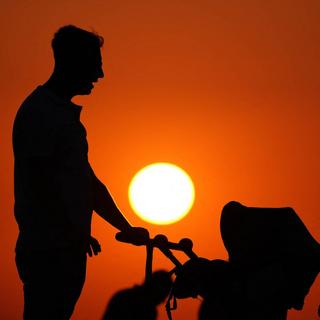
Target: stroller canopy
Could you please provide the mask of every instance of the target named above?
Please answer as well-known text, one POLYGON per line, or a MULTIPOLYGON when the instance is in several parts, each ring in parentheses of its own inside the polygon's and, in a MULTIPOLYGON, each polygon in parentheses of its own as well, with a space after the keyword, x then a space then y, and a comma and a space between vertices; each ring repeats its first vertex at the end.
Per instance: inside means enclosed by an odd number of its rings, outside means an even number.
POLYGON ((229 261, 236 267, 248 274, 252 274, 256 271, 271 265, 278 265, 284 272, 284 282, 287 289, 287 300, 288 308, 302 309, 305 298, 320 269, 320 245, 312 236, 294 210, 288 207, 284 208, 268 208, 248 207, 234 201, 225 205, 222 211, 220 223, 221 234, 224 244, 229 256, 229 261))

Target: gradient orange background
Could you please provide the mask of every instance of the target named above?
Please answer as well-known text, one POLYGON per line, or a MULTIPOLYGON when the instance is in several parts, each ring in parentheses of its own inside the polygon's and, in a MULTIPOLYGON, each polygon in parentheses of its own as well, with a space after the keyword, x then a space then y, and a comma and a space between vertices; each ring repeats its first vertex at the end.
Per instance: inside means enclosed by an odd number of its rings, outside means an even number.
MULTIPOLYGON (((34 1, 2 0, 0 10, 1 120, 1 226, 0 319, 21 319, 23 303, 22 289, 14 264, 14 246, 18 230, 13 215, 13 158, 11 144, 11 132, 13 120, 18 107, 25 97, 38 85, 46 81, 52 71, 53 61, 50 42, 54 32, 62 25, 73 24, 88 29, 92 28, 105 37, 105 45, 103 50, 105 78, 98 83, 91 96, 78 98, 74 101, 85 106, 82 115, 82 120, 88 131, 90 161, 98 176, 107 185, 119 206, 133 224, 147 227, 153 235, 164 232, 173 242, 185 237, 193 238, 195 250, 199 255, 209 258, 228 258, 219 234, 219 219, 222 206, 228 201, 234 199, 250 206, 293 206, 316 239, 320 240, 319 202, 320 198, 320 173, 319 166, 320 144, 319 108, 320 94, 320 2, 316 0, 225 0, 170 0, 152 1, 148 0, 34 1), (193 209, 185 219, 173 225, 159 226, 147 224, 135 216, 129 205, 127 191, 130 179, 142 166, 159 161, 172 162, 184 168, 195 182, 196 200, 193 209)), ((89 260, 86 284, 72 319, 100 319, 109 297, 116 291, 142 281, 144 274, 145 253, 143 249, 119 243, 114 240, 115 230, 96 216, 93 225, 94 235, 102 242, 103 254, 89 260)), ((320 278, 307 297, 304 312, 290 311, 288 319, 314 319, 320 295, 320 278)), ((198 300, 179 301, 179 309, 173 314, 176 320, 196 320, 198 300)), ((173 267, 157 252, 154 259, 154 269, 173 267)), ((165 311, 160 308, 160 319, 165 319, 165 311)))

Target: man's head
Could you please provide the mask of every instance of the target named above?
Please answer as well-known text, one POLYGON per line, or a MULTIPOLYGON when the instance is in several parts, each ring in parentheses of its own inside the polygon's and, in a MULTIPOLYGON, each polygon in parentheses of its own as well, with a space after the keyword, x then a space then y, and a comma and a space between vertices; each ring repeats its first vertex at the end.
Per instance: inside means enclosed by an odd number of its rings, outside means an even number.
POLYGON ((64 84, 71 91, 73 95, 85 95, 90 94, 93 87, 93 83, 104 76, 102 68, 102 61, 100 49, 102 46, 104 41, 102 37, 95 33, 87 31, 71 25, 68 25, 61 28, 56 32, 52 41, 52 45, 55 61, 55 72, 59 77, 63 79, 64 84))

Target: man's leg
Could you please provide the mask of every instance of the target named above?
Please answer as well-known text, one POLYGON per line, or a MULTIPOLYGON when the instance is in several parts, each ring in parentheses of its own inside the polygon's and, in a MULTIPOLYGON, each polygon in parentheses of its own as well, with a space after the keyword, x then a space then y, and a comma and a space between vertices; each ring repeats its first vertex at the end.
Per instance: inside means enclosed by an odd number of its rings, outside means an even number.
POLYGON ((79 297, 85 280, 86 264, 86 256, 85 252, 67 250, 59 251, 27 254, 25 253, 17 253, 16 258, 16 262, 19 274, 24 286, 24 320, 35 319, 46 319, 65 320, 71 317, 75 305, 79 297))

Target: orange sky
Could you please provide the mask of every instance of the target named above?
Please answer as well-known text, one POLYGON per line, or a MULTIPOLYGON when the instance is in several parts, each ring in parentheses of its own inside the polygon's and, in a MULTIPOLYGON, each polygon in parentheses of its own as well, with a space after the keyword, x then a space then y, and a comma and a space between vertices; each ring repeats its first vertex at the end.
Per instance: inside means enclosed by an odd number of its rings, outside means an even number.
MULTIPOLYGON (((133 224, 147 227, 153 235, 164 232, 173 242, 187 236, 193 239, 196 253, 207 258, 227 258, 226 253, 220 238, 218 227, 221 208, 228 201, 234 199, 251 206, 292 206, 298 213, 314 237, 320 242, 320 221, 318 207, 320 196, 320 173, 319 166, 320 144, 319 108, 320 94, 320 2, 316 0, 232 0, 228 1, 202 0, 168 0, 154 1, 146 0, 36 1, 2 0, 0 7, 1 38, 0 63, 1 106, 0 111, 1 133, 0 137, 1 181, 0 189, 1 211, 0 239, 1 243, 0 319, 19 319, 22 314, 22 289, 14 264, 14 249, 17 227, 13 217, 13 161, 11 145, 11 129, 16 110, 27 94, 49 77, 53 64, 50 42, 54 32, 62 25, 74 24, 84 28, 92 28, 105 37, 105 45, 103 51, 105 78, 98 83, 91 96, 77 98, 76 102, 84 105, 82 120, 88 131, 90 161, 97 174, 110 190, 119 206, 133 224), (194 180, 196 191, 196 202, 190 214, 182 221, 170 226, 154 226, 140 220, 130 208, 127 195, 130 179, 142 166, 159 161, 172 162, 184 168, 194 180)), ((99 319, 110 296, 119 289, 141 282, 144 274, 145 253, 143 249, 118 243, 114 239, 115 230, 99 218, 94 218, 93 233, 102 242, 103 254, 89 261, 87 280, 73 319, 99 319)), ((314 319, 320 294, 320 278, 309 295, 303 312, 290 312, 288 319, 314 319)), ((195 320, 198 303, 192 300, 179 302, 179 309, 173 314, 176 320, 195 320)), ((160 254, 155 254, 155 269, 172 267, 160 254)), ((160 320, 166 319, 162 308, 160 320)))

